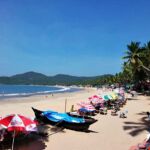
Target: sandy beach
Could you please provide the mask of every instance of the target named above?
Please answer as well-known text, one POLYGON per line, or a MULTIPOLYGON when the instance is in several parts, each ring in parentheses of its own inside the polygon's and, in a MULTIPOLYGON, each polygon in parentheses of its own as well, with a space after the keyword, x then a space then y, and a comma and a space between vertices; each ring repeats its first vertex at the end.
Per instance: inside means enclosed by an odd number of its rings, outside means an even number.
MULTIPOLYGON (((55 134, 50 130, 50 135, 48 140, 45 144, 45 149, 48 150, 107 150, 128 150, 130 146, 134 145, 139 142, 143 141, 146 136, 148 127, 148 123, 145 112, 149 110, 150 101, 150 97, 142 96, 136 96, 132 99, 127 101, 127 104, 120 110, 128 110, 127 118, 122 119, 117 116, 111 116, 109 110, 107 116, 103 115, 97 114, 94 118, 98 119, 98 121, 90 127, 91 132, 87 133, 68 130, 66 129, 62 131, 55 134)), ((15 98, 7 99, 3 101, 0 101, 0 116, 4 116, 8 114, 13 113, 22 114, 28 116, 34 116, 31 106, 42 110, 52 109, 60 112, 64 112, 65 106, 65 101, 67 98, 67 111, 70 111, 71 105, 75 104, 75 108, 77 102, 88 101, 88 97, 92 96, 92 95, 100 93, 101 91, 93 88, 89 88, 82 91, 56 94, 52 95, 42 95, 34 96, 19 98, 15 98)))

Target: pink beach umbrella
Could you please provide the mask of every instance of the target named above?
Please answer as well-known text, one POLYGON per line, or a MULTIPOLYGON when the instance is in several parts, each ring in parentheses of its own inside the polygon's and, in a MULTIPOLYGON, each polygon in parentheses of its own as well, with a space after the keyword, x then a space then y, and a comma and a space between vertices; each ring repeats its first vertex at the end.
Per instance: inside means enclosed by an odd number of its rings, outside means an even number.
POLYGON ((104 101, 102 97, 95 95, 91 97, 89 97, 90 102, 92 102, 94 104, 103 103, 104 101))
POLYGON ((92 105, 88 102, 83 102, 83 101, 79 103, 76 104, 81 108, 84 107, 87 105, 92 105))
POLYGON ((85 104, 85 108, 88 110, 93 111, 96 109, 90 104, 87 104, 86 106, 85 104))
POLYGON ((87 110, 94 111, 95 110, 94 106, 93 106, 89 103, 83 102, 78 103, 76 104, 81 108, 86 108, 87 110))

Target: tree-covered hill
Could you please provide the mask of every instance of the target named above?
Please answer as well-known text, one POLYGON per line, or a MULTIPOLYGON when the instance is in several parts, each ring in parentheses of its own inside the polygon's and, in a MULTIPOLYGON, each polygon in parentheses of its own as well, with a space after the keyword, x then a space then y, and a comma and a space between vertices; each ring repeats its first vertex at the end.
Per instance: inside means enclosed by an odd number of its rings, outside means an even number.
POLYGON ((18 74, 13 76, 7 77, 0 77, 0 84, 25 84, 46 85, 57 85, 55 84, 64 85, 85 85, 90 84, 92 85, 98 83, 102 79, 108 77, 112 77, 112 75, 104 75, 92 77, 81 77, 68 75, 60 74, 53 76, 47 76, 43 74, 39 73, 38 73, 31 71, 32 72, 27 72, 22 74, 18 74))

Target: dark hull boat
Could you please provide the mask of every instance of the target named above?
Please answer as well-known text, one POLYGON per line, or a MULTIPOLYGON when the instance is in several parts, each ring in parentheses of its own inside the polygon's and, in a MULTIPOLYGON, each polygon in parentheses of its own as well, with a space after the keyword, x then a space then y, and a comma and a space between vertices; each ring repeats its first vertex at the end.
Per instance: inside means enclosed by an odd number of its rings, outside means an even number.
POLYGON ((69 114, 71 113, 61 113, 49 111, 41 111, 34 108, 32 108, 36 117, 36 118, 40 123, 49 124, 53 126, 61 127, 73 130, 80 131, 84 131, 88 130, 89 126, 96 122, 97 120, 93 118, 89 117, 85 117, 74 115, 69 114))

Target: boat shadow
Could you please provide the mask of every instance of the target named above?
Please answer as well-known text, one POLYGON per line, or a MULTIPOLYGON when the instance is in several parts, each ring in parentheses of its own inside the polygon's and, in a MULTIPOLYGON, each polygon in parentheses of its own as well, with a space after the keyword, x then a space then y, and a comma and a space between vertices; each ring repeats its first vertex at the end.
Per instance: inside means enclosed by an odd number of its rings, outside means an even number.
POLYGON ((149 128, 150 120, 149 121, 147 115, 146 117, 146 112, 142 112, 137 114, 138 115, 142 115, 143 116, 140 120, 139 122, 128 121, 124 122, 125 125, 123 127, 124 130, 129 131, 129 134, 132 136, 136 136, 142 132, 146 130, 146 131, 150 131, 150 126, 149 128))
POLYGON ((49 136, 51 136, 58 133, 66 133, 65 129, 64 131, 65 128, 59 127, 51 127, 50 130, 51 133, 49 133, 49 136))
POLYGON ((91 130, 86 130, 88 131, 84 131, 82 132, 89 133, 99 133, 99 132, 91 130))
MULTIPOLYGON (((51 136, 58 133, 66 133, 65 129, 66 130, 70 130, 71 129, 67 129, 62 127, 52 127, 51 126, 50 131, 53 132, 48 135, 51 136)), ((99 133, 99 132, 91 130, 87 129, 89 130, 78 131, 76 130, 72 130, 72 131, 86 133, 99 133)))
POLYGON ((128 98, 129 101, 135 100, 139 100, 141 99, 135 98, 128 98))

